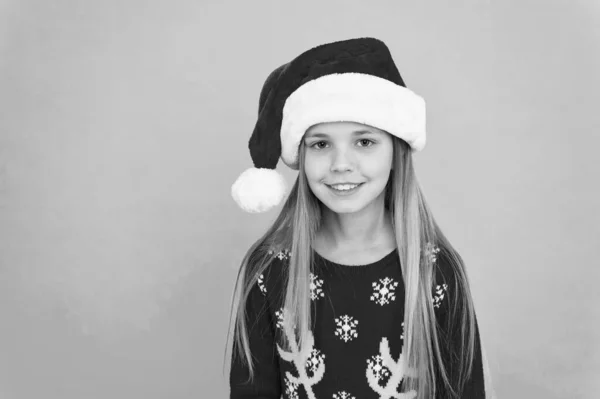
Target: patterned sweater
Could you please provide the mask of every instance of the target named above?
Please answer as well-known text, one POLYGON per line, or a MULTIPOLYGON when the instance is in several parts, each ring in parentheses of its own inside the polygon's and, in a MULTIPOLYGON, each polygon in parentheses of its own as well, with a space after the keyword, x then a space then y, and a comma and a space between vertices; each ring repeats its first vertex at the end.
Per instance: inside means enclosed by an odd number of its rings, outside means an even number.
MULTIPOLYGON (((404 335, 404 287, 398 254, 396 249, 375 263, 359 266, 350 266, 333 263, 313 251, 314 267, 310 277, 312 323, 309 346, 305 354, 284 351, 280 346, 281 333, 293 338, 294 329, 287 325, 282 303, 283 271, 291 254, 285 250, 274 255, 274 259, 252 289, 246 305, 249 340, 255 367, 254 383, 244 384, 250 374, 248 368, 237 355, 232 358, 230 377, 230 399, 343 399, 414 398, 409 394, 402 394, 402 380, 406 373, 401 354, 404 335)), ((441 283, 432 288, 432 301, 439 325, 438 332, 449 339, 449 344, 440 343, 445 366, 452 372, 457 370, 449 359, 453 344, 461 337, 457 332, 449 333, 443 329, 450 307, 448 291, 454 288, 451 268, 435 257, 439 249, 429 247, 428 254, 436 266, 436 281, 441 283)), ((474 399, 485 398, 484 379, 478 326, 476 322, 476 341, 473 371, 464 389, 462 398, 474 399)), ((441 378, 436 374, 437 390, 436 398, 446 398, 441 378)))

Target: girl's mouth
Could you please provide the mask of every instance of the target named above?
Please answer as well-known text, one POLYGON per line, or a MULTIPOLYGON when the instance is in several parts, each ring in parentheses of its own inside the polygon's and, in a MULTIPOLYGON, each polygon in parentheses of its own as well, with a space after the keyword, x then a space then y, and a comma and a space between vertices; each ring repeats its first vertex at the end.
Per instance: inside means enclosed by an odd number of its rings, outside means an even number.
POLYGON ((351 195, 358 191, 359 189, 364 183, 359 183, 361 184, 357 184, 351 185, 350 184, 344 185, 334 185, 336 186, 327 185, 328 188, 335 194, 339 196, 346 196, 351 195))

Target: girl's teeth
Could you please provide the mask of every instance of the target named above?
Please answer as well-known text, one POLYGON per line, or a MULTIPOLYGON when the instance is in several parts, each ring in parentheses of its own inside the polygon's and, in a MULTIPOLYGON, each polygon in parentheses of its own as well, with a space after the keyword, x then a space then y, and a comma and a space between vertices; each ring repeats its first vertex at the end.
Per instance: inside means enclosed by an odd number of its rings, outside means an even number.
POLYGON ((347 190, 352 189, 358 186, 356 185, 339 185, 337 186, 331 186, 335 189, 340 190, 347 190))

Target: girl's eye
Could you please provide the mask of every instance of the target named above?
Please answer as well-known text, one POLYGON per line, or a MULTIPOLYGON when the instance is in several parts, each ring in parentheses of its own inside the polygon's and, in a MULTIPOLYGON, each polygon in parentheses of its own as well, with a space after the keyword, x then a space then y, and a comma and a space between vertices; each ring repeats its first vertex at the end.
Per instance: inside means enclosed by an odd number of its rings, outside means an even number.
MULTIPOLYGON (((372 140, 368 139, 361 139, 357 142, 361 143, 360 147, 369 147, 375 144, 376 143, 372 140)), ((312 148, 321 149, 326 148, 323 146, 321 146, 321 144, 325 144, 326 146, 327 142, 325 141, 318 141, 309 146, 312 148)))
POLYGON ((324 141, 320 141, 316 142, 309 147, 314 148, 315 148, 315 147, 319 149, 323 148, 324 147, 319 147, 319 144, 323 143, 327 143, 324 141))

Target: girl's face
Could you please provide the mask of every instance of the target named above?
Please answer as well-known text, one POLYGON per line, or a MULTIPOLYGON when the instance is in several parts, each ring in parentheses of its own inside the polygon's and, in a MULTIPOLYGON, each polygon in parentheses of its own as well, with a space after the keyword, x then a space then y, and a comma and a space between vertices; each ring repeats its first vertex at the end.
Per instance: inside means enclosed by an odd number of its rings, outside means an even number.
POLYGON ((310 188, 315 195, 327 208, 336 213, 354 213, 364 209, 379 199, 383 205, 384 190, 389 178, 393 160, 393 148, 392 137, 386 132, 367 125, 351 122, 332 122, 314 125, 307 130, 303 138, 305 149, 304 171, 310 188), (343 183, 346 187, 336 186, 343 183))

